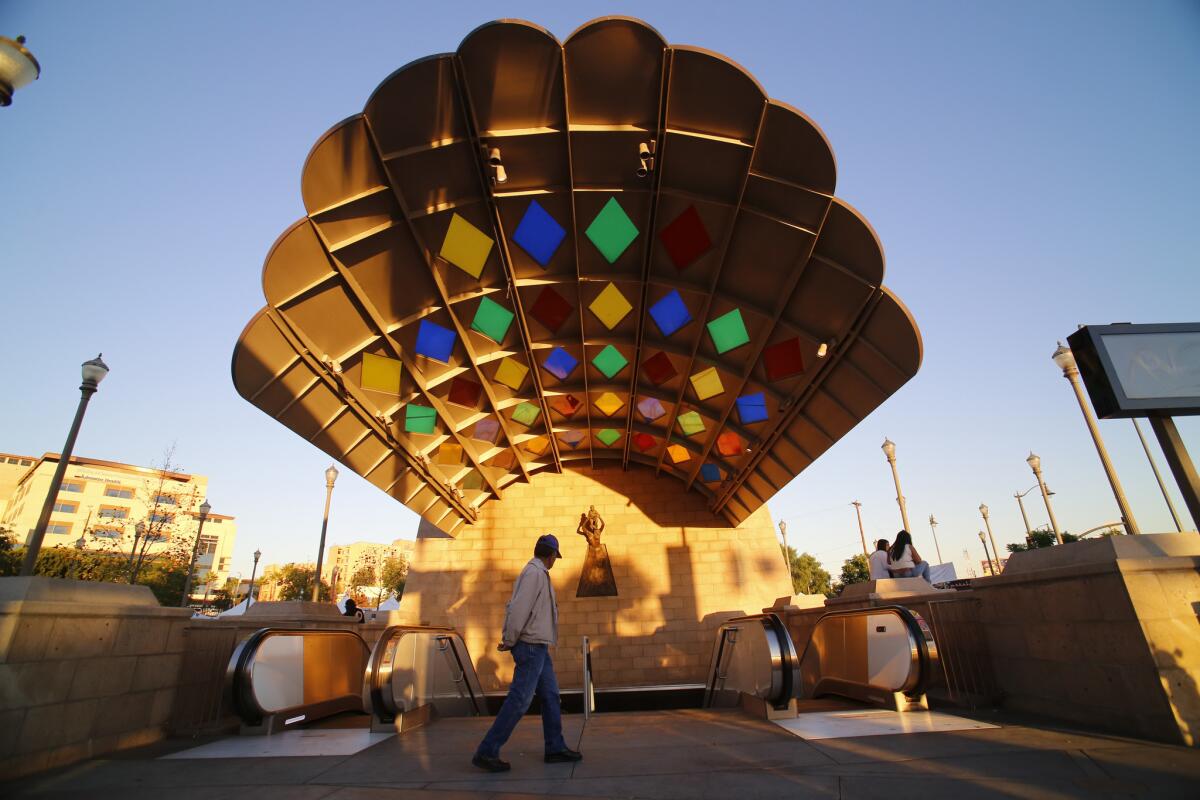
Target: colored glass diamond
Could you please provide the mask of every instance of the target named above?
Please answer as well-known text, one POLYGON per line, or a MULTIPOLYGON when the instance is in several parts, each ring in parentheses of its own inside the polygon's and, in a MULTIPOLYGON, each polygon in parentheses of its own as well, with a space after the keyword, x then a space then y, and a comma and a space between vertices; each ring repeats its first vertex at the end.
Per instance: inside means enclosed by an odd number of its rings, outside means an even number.
POLYGON ((557 332, 572 311, 572 307, 552 286, 544 286, 530 310, 530 315, 552 333, 557 332))
POLYGON ((523 447, 532 454, 537 455, 544 453, 549 445, 549 439, 545 436, 537 436, 523 443, 523 447))
POLYGON ((532 200, 512 237, 514 241, 543 267, 547 265, 560 244, 565 237, 566 231, 536 200, 532 200))
POLYGON ((798 337, 794 337, 766 347, 763 352, 763 361, 767 374, 768 379, 773 382, 801 373, 804 369, 803 358, 798 337))
POLYGON ((624 406, 624 402, 615 394, 611 392, 604 392, 593 404, 603 413, 607 416, 611 416, 624 406))
POLYGON ((550 407, 565 417, 570 417, 580 408, 581 402, 572 394, 553 396, 549 401, 550 407))
POLYGON ((711 247, 711 239, 694 205, 689 207, 660 231, 659 237, 675 267, 680 270, 686 268, 711 247))
POLYGON ((642 363, 642 367, 648 378, 656 385, 660 385, 678 375, 670 359, 665 353, 660 351, 642 363))
POLYGON ((649 308, 650 314, 664 336, 668 337, 692 320, 691 316, 678 291, 673 290, 649 308))
POLYGON ((419 324, 415 348, 417 354, 448 364, 456 339, 456 333, 427 319, 422 319, 419 324))
POLYGON ((487 235, 458 214, 453 213, 441 247, 440 256, 475 278, 479 278, 493 244, 493 240, 487 235))
POLYGON ((657 444, 657 440, 651 435, 643 432, 639 432, 634 435, 632 439, 634 445, 640 450, 644 452, 650 450, 657 444))
POLYGON ((764 393, 759 392, 746 395, 737 399, 736 403, 740 420, 744 424, 749 424, 766 420, 768 416, 764 393))
POLYGON ((629 362, 612 344, 606 346, 602 351, 593 358, 592 363, 605 377, 611 379, 624 369, 629 362))
POLYGON ((677 421, 682 432, 687 436, 691 436, 704 431, 706 428, 704 421, 698 412, 694 411, 690 411, 683 414, 679 415, 677 421))
POLYGON ((405 409, 405 431, 410 433, 431 434, 435 432, 437 417, 434 408, 416 404, 408 404, 405 409))
POLYGON ((491 458, 488 462, 489 466, 505 469, 510 469, 513 465, 516 459, 514 452, 510 449, 506 448, 491 458))
POLYGON ((473 490, 481 490, 483 486, 483 478, 481 474, 478 470, 473 470, 464 477, 461 485, 464 490, 472 491, 473 490))
POLYGON ((485 296, 481 300, 471 325, 472 329, 478 331, 498 344, 503 342, 505 336, 514 318, 514 313, 485 296))
POLYGON ((715 367, 711 367, 691 376, 690 380, 698 399, 705 400, 724 392, 724 386, 715 367))
POLYGON ((666 413, 662 404, 657 398, 649 397, 643 397, 637 404, 638 410, 647 422, 651 422, 661 417, 666 413))
POLYGON ((610 330, 620 323, 632 308, 630 304, 614 284, 610 282, 591 303, 589 307, 593 314, 610 330))
POLYGON ((457 465, 461 464, 463 452, 463 448, 457 444, 445 443, 438 450, 436 457, 436 463, 443 465, 457 465))
POLYGON ((673 444, 667 447, 667 453, 675 464, 685 462, 690 459, 690 451, 685 447, 678 444, 673 444))
POLYGON ((472 437, 478 440, 495 443, 499 433, 500 427, 498 420, 491 418, 485 418, 478 421, 475 425, 472 437))
POLYGON ((638 235, 638 230, 615 198, 611 197, 584 232, 610 264, 616 261, 638 235))
POLYGON ((571 374, 578 365, 578 361, 566 351, 559 347, 555 347, 543 362, 543 368, 559 379, 564 380, 571 374))
POLYGON ((718 353, 724 353, 749 342, 749 337, 739 309, 733 310, 709 322, 708 329, 718 353))
POLYGON ((511 417, 514 421, 526 426, 530 426, 534 424, 541 412, 539 406, 529 402, 521 402, 512 411, 511 417))
POLYGON ((700 475, 703 482, 716 482, 721 480, 721 470, 714 464, 708 462, 701 466, 700 475))
POLYGON ((727 456, 732 456, 740 454, 745 450, 745 441, 737 434, 729 431, 721 433, 718 437, 716 443, 718 452, 722 455, 727 456))
POLYGON ((461 376, 458 376, 452 379, 448 395, 448 401, 466 407, 475 407, 478 403, 482 388, 477 382, 461 376))
POLYGON ((515 391, 520 389, 528 372, 528 367, 510 357, 504 357, 497 368, 494 377, 496 381, 507 386, 515 391))
POLYGON ((401 386, 402 362, 398 360, 364 352, 362 361, 361 388, 393 394, 399 394, 401 386))
POLYGON ((615 442, 621 438, 621 432, 611 428, 606 428, 596 432, 596 438, 607 446, 612 446, 615 442))
POLYGON ((576 447, 582 442, 585 437, 583 430, 569 430, 559 435, 560 440, 572 448, 576 447))

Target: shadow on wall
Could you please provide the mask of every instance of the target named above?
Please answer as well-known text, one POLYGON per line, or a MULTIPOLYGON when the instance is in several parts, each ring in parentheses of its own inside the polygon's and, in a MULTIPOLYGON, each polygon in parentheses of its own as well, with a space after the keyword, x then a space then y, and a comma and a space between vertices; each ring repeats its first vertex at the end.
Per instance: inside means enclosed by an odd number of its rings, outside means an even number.
POLYGON ((1176 648, 1171 652, 1156 648, 1153 652, 1155 662, 1170 706, 1178 725, 1180 736, 1184 744, 1193 747, 1200 746, 1200 689, 1190 670, 1185 666, 1183 649, 1176 648))

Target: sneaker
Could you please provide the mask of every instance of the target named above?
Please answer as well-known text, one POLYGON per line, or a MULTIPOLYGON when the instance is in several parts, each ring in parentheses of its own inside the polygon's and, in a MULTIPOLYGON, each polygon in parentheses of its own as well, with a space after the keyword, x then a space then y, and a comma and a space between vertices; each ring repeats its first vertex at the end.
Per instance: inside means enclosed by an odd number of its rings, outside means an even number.
POLYGON ((477 767, 493 773, 509 771, 511 768, 511 764, 496 757, 487 757, 477 754, 472 758, 472 764, 477 767))
POLYGON ((545 763, 564 763, 581 761, 583 758, 582 753, 567 748, 561 751, 553 753, 547 753, 544 758, 545 763))

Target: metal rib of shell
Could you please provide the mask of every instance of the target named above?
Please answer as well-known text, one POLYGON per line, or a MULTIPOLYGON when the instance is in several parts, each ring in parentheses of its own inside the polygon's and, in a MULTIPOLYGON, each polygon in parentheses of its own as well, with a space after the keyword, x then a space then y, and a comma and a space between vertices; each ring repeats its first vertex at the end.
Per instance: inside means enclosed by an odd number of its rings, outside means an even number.
POLYGON ((885 258, 868 222, 834 195, 836 167, 829 145, 816 125, 797 110, 769 98, 750 74, 722 56, 698 48, 669 45, 648 25, 629 18, 603 18, 584 25, 561 44, 545 30, 520 20, 489 23, 469 34, 456 52, 417 60, 386 78, 360 113, 338 124, 318 141, 303 168, 302 195, 307 215, 283 233, 266 258, 262 279, 266 303, 238 340, 231 369, 241 396, 451 535, 513 482, 572 467, 641 464, 676 477, 733 525, 746 518, 915 374, 921 362, 921 337, 908 311, 882 284, 885 258))

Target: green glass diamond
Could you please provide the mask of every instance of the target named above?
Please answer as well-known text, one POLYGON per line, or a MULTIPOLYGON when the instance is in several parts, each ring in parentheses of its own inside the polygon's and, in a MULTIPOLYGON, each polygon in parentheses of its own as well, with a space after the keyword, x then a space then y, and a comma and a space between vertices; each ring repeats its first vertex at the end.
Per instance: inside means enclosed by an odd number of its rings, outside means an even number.
POLYGON ((593 359, 592 364, 606 377, 611 379, 627 366, 628 360, 612 345, 608 345, 593 359))
POLYGON ((522 402, 514 408, 511 416, 513 420, 526 426, 531 426, 540 414, 541 410, 537 405, 527 402, 522 402))
POLYGON ((690 436, 705 431, 705 425, 700 415, 695 411, 690 411, 680 415, 677 420, 680 428, 686 436, 690 436))
POLYGON ((707 323, 708 329, 718 353, 724 353, 749 342, 749 336, 739 310, 735 309, 707 323))
POLYGON ((471 327, 497 343, 502 343, 505 336, 514 318, 514 313, 486 297, 483 297, 474 317, 471 327))
POLYGON ((621 433, 614 429, 610 428, 606 428, 596 432, 596 438, 607 446, 612 446, 615 442, 621 438, 621 433))
POLYGON ((433 408, 415 404, 408 404, 405 409, 405 431, 410 433, 433 434, 435 430, 437 415, 433 408))
POLYGON ((615 198, 611 196, 609 200, 593 220, 585 232, 588 237, 610 264, 617 260, 638 235, 638 230, 615 198))

